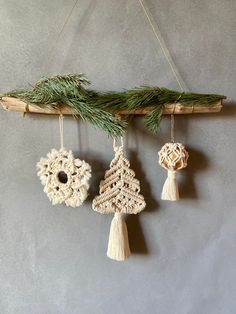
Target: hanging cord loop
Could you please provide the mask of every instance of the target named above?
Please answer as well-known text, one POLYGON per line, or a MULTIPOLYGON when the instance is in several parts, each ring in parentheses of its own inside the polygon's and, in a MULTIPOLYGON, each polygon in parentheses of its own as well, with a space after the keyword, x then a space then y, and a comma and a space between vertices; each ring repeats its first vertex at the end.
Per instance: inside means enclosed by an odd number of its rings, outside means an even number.
POLYGON ((181 91, 187 90, 187 89, 186 85, 181 76, 174 62, 166 45, 163 39, 159 28, 156 22, 153 18, 151 13, 147 7, 144 0, 138 0, 145 15, 148 21, 156 39, 158 42, 164 55, 166 60, 169 65, 179 87, 181 91))
POLYGON ((51 64, 53 55, 56 49, 60 39, 71 17, 78 3, 78 0, 75 0, 71 8, 64 21, 62 25, 59 29, 59 33, 57 34, 52 42, 51 47, 50 45, 49 50, 47 58, 45 58, 45 62, 43 66, 43 68, 47 69, 50 64, 51 64))
POLYGON ((173 111, 171 115, 171 142, 174 143, 175 141, 174 128, 175 124, 174 113, 175 115, 176 104, 178 103, 184 92, 182 92, 174 103, 173 111))
POLYGON ((175 120, 174 119, 174 114, 171 114, 171 143, 174 143, 175 142, 174 129, 175 120))
POLYGON ((113 147, 114 151, 117 147, 122 147, 122 149, 124 145, 123 142, 123 137, 120 137, 120 143, 122 143, 118 146, 116 146, 116 138, 113 139, 113 147))
MULTIPOLYGON (((116 148, 120 148, 119 147, 123 148, 124 144, 123 146, 123 138, 121 135, 120 139, 120 143, 122 143, 118 146, 116 146, 116 138, 113 138, 113 149, 116 150, 116 148)), ((116 112, 115 117, 119 120, 121 120, 121 115, 117 113, 116 112)))
POLYGON ((59 116, 59 121, 60 137, 60 148, 63 149, 64 147, 64 130, 63 121, 64 117, 61 113, 59 116))
MULTIPOLYGON (((164 55, 166 60, 169 65, 172 72, 181 92, 183 93, 187 88, 175 64, 167 47, 163 38, 162 37, 161 33, 157 24, 154 20, 151 13, 147 7, 144 3, 146 1, 142 0, 138 0, 145 15, 148 21, 156 39, 158 42, 164 55)), ((174 140, 174 114, 176 103, 177 103, 179 99, 175 102, 173 112, 171 115, 171 141, 173 144, 174 140)), ((181 94, 179 98, 180 98, 182 94, 181 94)))

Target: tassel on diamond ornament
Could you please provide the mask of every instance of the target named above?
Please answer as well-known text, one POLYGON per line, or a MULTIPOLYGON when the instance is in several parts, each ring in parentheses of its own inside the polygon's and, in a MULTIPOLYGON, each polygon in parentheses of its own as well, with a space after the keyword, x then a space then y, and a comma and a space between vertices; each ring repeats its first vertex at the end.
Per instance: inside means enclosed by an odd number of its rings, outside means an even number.
POLYGON ((168 176, 164 184, 161 197, 162 200, 166 200, 175 201, 179 200, 179 193, 178 186, 176 178, 176 171, 186 167, 187 166, 187 162, 189 155, 184 146, 180 143, 166 143, 161 149, 158 154, 159 154, 159 164, 168 171, 168 176))

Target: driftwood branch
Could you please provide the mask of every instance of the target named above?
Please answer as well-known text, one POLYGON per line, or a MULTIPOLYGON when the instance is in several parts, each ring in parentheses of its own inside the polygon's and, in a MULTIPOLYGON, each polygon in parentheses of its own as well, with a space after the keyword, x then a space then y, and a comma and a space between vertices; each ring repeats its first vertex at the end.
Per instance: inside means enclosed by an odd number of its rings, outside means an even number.
MULTIPOLYGON (((52 114, 75 115, 77 114, 73 109, 68 106, 62 105, 58 108, 44 108, 28 105, 24 102, 16 98, 10 97, 2 97, 1 102, 3 109, 7 111, 27 113, 52 114)), ((181 114, 204 113, 213 113, 220 112, 223 106, 223 97, 217 104, 213 105, 209 105, 205 104, 201 105, 185 105, 178 103, 172 104, 168 104, 164 105, 163 114, 181 114)), ((154 107, 151 103, 150 106, 143 109, 134 110, 130 111, 124 110, 116 112, 118 114, 125 114, 144 115, 148 113, 148 111, 154 107)))

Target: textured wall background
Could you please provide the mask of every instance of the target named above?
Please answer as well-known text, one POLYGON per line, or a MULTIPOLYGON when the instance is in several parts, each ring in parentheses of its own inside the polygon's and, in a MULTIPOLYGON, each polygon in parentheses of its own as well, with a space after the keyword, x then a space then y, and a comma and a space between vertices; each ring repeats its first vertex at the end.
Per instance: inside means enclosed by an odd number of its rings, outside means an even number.
MULTIPOLYGON (((135 119, 126 137, 127 153, 141 183, 141 187, 147 202, 147 210, 138 216, 131 216, 127 219, 133 256, 123 263, 114 262, 105 256, 111 218, 91 211, 91 201, 98 189, 98 184, 113 155, 112 142, 106 135, 81 122, 69 118, 65 119, 65 144, 78 155, 92 164, 93 176, 90 198, 82 208, 74 209, 63 206, 51 206, 36 175, 35 163, 52 148, 59 146, 58 119, 54 117, 28 115, 23 119, 20 114, 0 111, 0 163, 1 167, 0 184, 0 314, 120 314, 153 313, 170 314, 232 314, 236 312, 236 261, 235 158, 236 108, 228 102, 221 114, 178 117, 176 121, 176 138, 187 146, 190 153, 189 166, 179 174, 180 188, 182 200, 175 204, 160 201, 161 188, 167 173, 157 165, 157 152, 164 143, 169 140, 169 118, 165 118, 157 137, 146 133, 139 120, 135 119)), ((153 36, 137 0, 79 0, 71 17, 60 38, 57 34, 75 1, 55 0, 0 0, 0 84, 3 91, 19 87, 27 87, 43 75, 84 71, 93 83, 92 87, 101 90, 118 90, 144 84, 160 85, 177 89, 173 76, 153 36)), ((210 92, 226 94, 230 103, 236 100, 235 82, 236 78, 235 56, 236 46, 236 2, 232 0, 201 0, 197 1, 175 0, 147 0, 147 4, 159 26, 163 36, 177 66, 189 89, 198 92, 210 92)))

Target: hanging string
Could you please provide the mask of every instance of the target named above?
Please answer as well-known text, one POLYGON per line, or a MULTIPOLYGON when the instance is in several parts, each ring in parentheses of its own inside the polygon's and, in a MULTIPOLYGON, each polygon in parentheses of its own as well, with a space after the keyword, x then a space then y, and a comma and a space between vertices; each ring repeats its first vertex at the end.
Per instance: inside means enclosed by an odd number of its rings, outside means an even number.
MULTIPOLYGON (((52 55, 61 36, 71 17, 74 10, 78 2, 78 0, 76 0, 73 5, 70 11, 66 17, 58 34, 52 44, 49 48, 49 53, 47 58, 44 59, 46 60, 44 65, 43 68, 46 68, 46 65, 50 64, 52 55)), ((59 116, 59 120, 60 138, 60 146, 62 150, 64 147, 64 134, 63 121, 64 117, 61 113, 59 116)))
POLYGON ((175 142, 174 131, 174 121, 175 123, 174 118, 174 114, 171 114, 171 142, 174 143, 175 142))
MULTIPOLYGON (((117 147, 116 144, 116 138, 114 138, 113 141, 113 148, 115 149, 117 147)), ((120 147, 123 147, 123 137, 120 137, 120 141, 121 143, 120 147)))
POLYGON ((62 150, 64 147, 64 130, 63 121, 64 117, 61 113, 59 116, 59 121, 60 137, 60 144, 62 150))
MULTIPOLYGON (((174 62, 166 45, 163 38, 162 37, 161 33, 157 24, 154 20, 151 14, 151 13, 145 5, 143 0, 138 0, 147 19, 153 32, 155 37, 159 44, 167 62, 169 65, 181 92, 188 90, 181 76, 178 71, 177 67, 176 67, 174 62)), ((171 115, 171 142, 175 142, 174 135, 174 112, 176 103, 175 103, 173 112, 171 115)))
POLYGON ((76 6, 77 6, 78 0, 75 0, 74 4, 72 5, 71 9, 65 19, 65 20, 62 25, 58 34, 55 38, 52 44, 49 48, 48 58, 47 56, 46 61, 44 65, 45 69, 47 64, 48 66, 51 62, 51 59, 54 51, 58 43, 61 36, 69 21, 76 6))
MULTIPOLYGON (((116 146, 117 148, 116 143, 116 138, 113 138, 113 148, 115 151, 116 146)), ((123 138, 121 135, 120 139, 120 143, 121 143, 119 147, 122 147, 123 149, 123 138)), ((115 116, 118 120, 121 120, 121 115, 118 113, 116 113, 115 116)))
POLYGON ((177 83, 178 84, 181 91, 187 90, 187 88, 183 80, 178 71, 177 67, 176 67, 174 62, 166 45, 162 37, 161 33, 157 24, 152 17, 151 13, 145 5, 143 0, 139 0, 139 2, 147 19, 154 34, 157 40, 158 41, 162 51, 173 73, 177 83))

